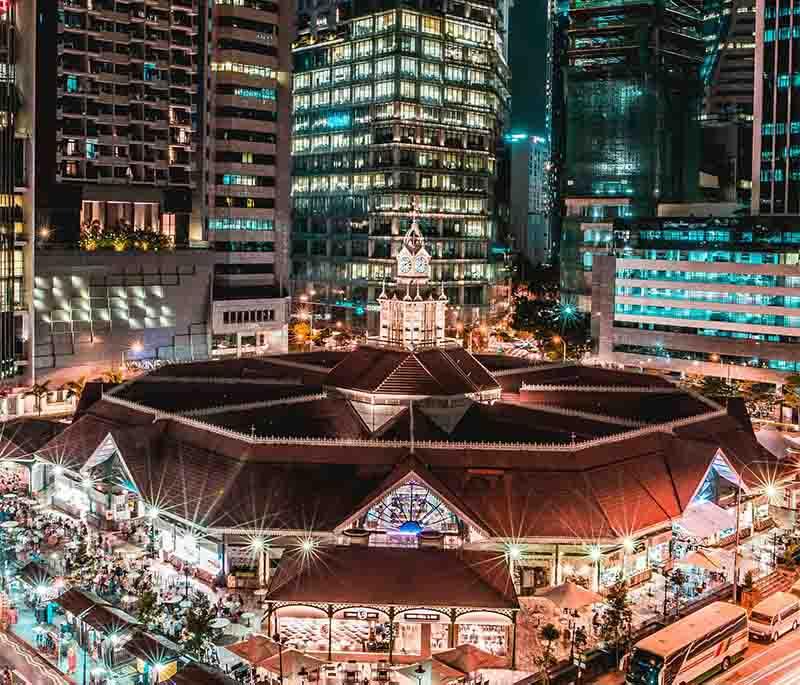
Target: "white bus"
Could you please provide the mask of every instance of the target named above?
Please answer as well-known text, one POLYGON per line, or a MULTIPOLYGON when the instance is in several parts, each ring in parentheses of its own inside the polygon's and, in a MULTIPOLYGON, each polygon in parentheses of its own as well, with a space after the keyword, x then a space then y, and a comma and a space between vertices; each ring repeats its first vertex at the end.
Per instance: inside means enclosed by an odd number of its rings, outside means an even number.
POLYGON ((688 685, 719 670, 726 670, 748 647, 748 619, 746 610, 738 606, 723 602, 716 602, 697 611, 637 643, 629 657, 626 678, 626 685, 688 685))

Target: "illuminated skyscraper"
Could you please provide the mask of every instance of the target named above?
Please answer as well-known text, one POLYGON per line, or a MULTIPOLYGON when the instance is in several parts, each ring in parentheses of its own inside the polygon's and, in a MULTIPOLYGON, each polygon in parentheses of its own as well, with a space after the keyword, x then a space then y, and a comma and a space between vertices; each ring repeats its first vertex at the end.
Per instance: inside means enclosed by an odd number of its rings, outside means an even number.
POLYGON ((797 24, 795 5, 787 0, 758 0, 756 7, 756 33, 753 165, 753 188, 751 206, 753 214, 800 214, 800 117, 797 113, 797 94, 800 87, 800 28, 797 24))
POLYGON ((433 280, 442 284, 452 307, 452 319, 467 321, 487 317, 498 303, 494 286, 505 279, 503 259, 493 257, 496 150, 508 104, 508 73, 494 0, 420 2, 366 2, 355 7, 354 18, 323 38, 302 37, 296 42, 294 83, 292 272, 297 291, 313 292, 320 302, 364 315, 391 274, 392 261, 415 213, 431 250, 433 280))

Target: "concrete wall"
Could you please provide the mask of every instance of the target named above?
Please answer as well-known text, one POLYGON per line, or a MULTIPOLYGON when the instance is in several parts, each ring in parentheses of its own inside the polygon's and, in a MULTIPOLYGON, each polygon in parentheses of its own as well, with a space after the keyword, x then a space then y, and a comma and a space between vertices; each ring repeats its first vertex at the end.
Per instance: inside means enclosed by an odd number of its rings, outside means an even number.
POLYGON ((34 357, 38 381, 51 377, 60 382, 82 375, 94 377, 111 368, 118 368, 126 361, 154 358, 184 360, 207 358, 209 353, 210 325, 210 293, 214 253, 202 250, 180 250, 158 253, 132 253, 37 250, 33 297, 35 316, 35 336, 34 357), (67 369, 70 377, 54 378, 67 369))

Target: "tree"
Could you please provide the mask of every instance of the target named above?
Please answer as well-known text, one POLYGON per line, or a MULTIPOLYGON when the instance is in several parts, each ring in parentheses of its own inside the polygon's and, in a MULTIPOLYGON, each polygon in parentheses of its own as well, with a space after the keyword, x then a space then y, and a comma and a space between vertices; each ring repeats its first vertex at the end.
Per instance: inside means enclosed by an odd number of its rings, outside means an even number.
POLYGON ((714 399, 723 399, 740 396, 739 382, 735 381, 727 381, 721 378, 713 376, 704 376, 700 387, 699 392, 705 396, 714 399))
POLYGON ((546 644, 543 651, 542 656, 535 660, 538 666, 542 669, 546 682, 550 682, 549 671, 557 662, 553 654, 553 645, 558 640, 561 635, 561 631, 552 623, 547 623, 540 628, 538 635, 539 639, 546 644))
POLYGON ((137 611, 139 619, 144 625, 149 626, 154 620, 158 613, 158 598, 156 593, 151 589, 145 589, 139 596, 137 603, 137 611))
POLYGON ((81 376, 76 380, 70 381, 64 384, 63 389, 66 389, 68 397, 74 397, 79 400, 84 392, 87 381, 86 376, 81 376))
POLYGON ((207 663, 209 650, 213 650, 211 622, 215 619, 215 612, 206 598, 202 597, 197 599, 187 613, 185 626, 181 638, 181 644, 188 655, 207 663))
POLYGON ((633 615, 628 596, 628 587, 626 582, 620 577, 609 590, 606 597, 607 608, 602 618, 600 626, 600 636, 606 643, 614 643, 617 664, 619 661, 619 650, 620 642, 628 636, 630 632, 633 615))
POLYGON ((667 576, 667 583, 673 594, 675 610, 676 614, 680 611, 681 601, 685 593, 685 586, 688 580, 686 575, 681 568, 676 568, 667 576))
POLYGON ((42 400, 47 397, 50 391, 50 381, 48 380, 40 384, 38 383, 34 384, 30 389, 26 391, 25 396, 33 396, 35 399, 35 405, 38 415, 41 415, 42 407, 42 400))
POLYGON ((295 322, 291 327, 291 333, 294 343, 301 346, 306 344, 311 338, 311 328, 309 324, 303 321, 295 322))
POLYGON ((796 411, 800 410, 800 375, 791 375, 785 379, 782 388, 782 403, 793 410, 796 411))
POLYGON ((758 419, 764 419, 771 418, 774 413, 775 407, 780 398, 771 384, 748 381, 742 381, 739 385, 739 389, 741 396, 744 400, 750 417, 758 419))
POLYGON ((124 382, 124 374, 122 370, 114 369, 109 369, 103 373, 103 378, 104 382, 114 385, 124 382))

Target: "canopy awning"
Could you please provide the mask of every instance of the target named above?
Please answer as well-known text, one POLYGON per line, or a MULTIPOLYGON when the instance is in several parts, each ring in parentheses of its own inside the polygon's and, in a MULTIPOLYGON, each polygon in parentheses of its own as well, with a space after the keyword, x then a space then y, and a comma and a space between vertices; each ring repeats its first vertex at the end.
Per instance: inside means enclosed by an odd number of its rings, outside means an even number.
POLYGON ((723 569, 723 564, 717 559, 701 550, 696 550, 691 552, 685 557, 677 561, 679 565, 692 567, 708 571, 719 571, 723 569))
POLYGON ((561 609, 577 610, 590 605, 603 602, 604 598, 600 595, 590 591, 570 581, 566 582, 548 589, 535 596, 548 600, 561 609))
POLYGON ((679 521, 679 525, 691 536, 701 538, 708 538, 720 533, 734 528, 736 524, 736 518, 733 512, 722 508, 710 501, 696 502, 687 507, 679 521))

